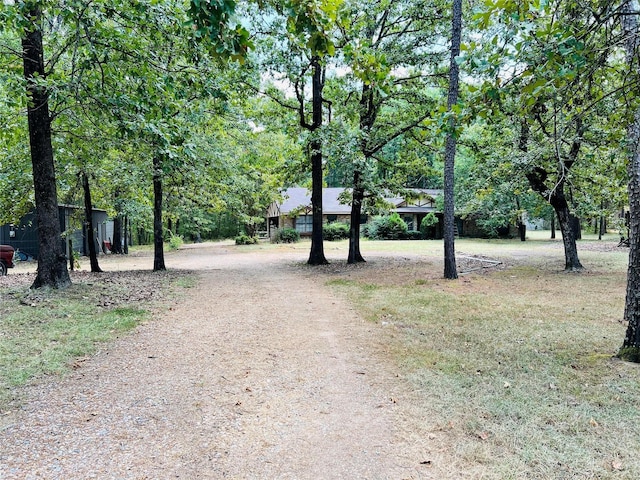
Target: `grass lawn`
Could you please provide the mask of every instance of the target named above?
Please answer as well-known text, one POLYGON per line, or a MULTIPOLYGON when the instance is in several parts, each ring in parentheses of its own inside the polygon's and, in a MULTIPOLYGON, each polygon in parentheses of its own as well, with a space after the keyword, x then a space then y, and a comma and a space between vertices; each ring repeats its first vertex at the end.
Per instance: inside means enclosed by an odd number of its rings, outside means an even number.
POLYGON ((563 273, 564 260, 561 241, 549 241, 548 232, 531 232, 527 243, 514 240, 456 240, 456 251, 503 260, 508 266, 462 276, 456 281, 442 280, 442 242, 364 242, 365 259, 367 250, 421 252, 435 270, 419 276, 394 275, 388 271, 377 277, 372 271, 362 278, 347 277, 328 281, 337 291, 347 296, 370 321, 383 325, 389 333, 389 350, 423 403, 423 429, 442 441, 454 463, 450 469, 472 478, 519 479, 527 478, 640 479, 640 366, 615 359, 626 329, 622 322, 628 249, 616 249, 613 235, 607 247, 589 236, 579 243, 579 253, 586 272, 578 274, 563 273))
POLYGON ((157 303, 163 294, 168 294, 172 288, 188 288, 193 279, 180 273, 122 272, 108 272, 94 276, 87 272, 73 274, 73 286, 56 292, 49 289, 29 290, 32 278, 21 278, 16 274, 17 286, 0 287, 0 414, 21 402, 21 390, 17 388, 45 375, 67 373, 78 358, 94 353, 102 343, 112 340, 149 317, 149 308, 157 303))

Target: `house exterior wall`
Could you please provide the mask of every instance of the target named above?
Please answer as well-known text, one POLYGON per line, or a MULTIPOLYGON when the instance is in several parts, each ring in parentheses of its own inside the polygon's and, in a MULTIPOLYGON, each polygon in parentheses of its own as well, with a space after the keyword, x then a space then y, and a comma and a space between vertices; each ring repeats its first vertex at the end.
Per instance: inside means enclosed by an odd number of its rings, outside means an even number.
MULTIPOLYGON (((282 228, 296 228, 296 216, 311 215, 309 190, 301 188, 291 188, 284 191, 282 202, 273 202, 267 210, 268 237, 273 238, 277 231, 282 228)), ((414 189, 413 193, 406 196, 409 198, 393 197, 384 199, 392 206, 391 211, 396 211, 409 225, 411 230, 419 230, 420 223, 427 213, 436 213, 440 220, 440 215, 436 212, 435 199, 442 192, 438 190, 414 189)), ((341 202, 345 188, 323 188, 323 223, 336 222, 350 223, 350 217, 351 207, 341 202)), ((439 224, 429 229, 429 238, 441 238, 441 227, 439 224)), ((303 237, 311 234, 308 222, 300 223, 298 230, 303 237)), ((366 224, 370 220, 368 216, 364 216, 360 223, 366 224)))
POLYGON ((35 258, 39 250, 39 243, 36 225, 35 213, 29 213, 21 218, 17 224, 5 224, 0 227, 0 244, 10 245, 15 249, 25 253, 35 258))
MULTIPOLYGON (((21 218, 17 224, 8 224, 0 226, 0 243, 10 245, 16 249, 37 259, 39 252, 39 245, 37 220, 34 212, 30 212, 21 218)), ((59 210, 60 230, 66 233, 66 238, 61 239, 65 255, 69 256, 69 239, 71 239, 73 250, 83 255, 88 255, 88 249, 86 229, 83 223, 83 211, 80 207, 60 205, 59 210)), ((94 210, 93 215, 94 224, 100 244, 104 235, 113 235, 113 222, 109 220, 105 211, 101 210, 94 210)))

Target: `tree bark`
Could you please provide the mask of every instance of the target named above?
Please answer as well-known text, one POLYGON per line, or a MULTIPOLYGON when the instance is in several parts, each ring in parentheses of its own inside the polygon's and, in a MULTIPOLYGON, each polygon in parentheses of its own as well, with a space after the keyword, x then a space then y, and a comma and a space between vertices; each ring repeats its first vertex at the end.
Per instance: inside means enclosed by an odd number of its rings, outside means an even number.
MULTIPOLYGON (((455 236, 454 173, 456 146, 455 122, 452 116, 448 124, 450 130, 447 136, 445 147, 444 180, 444 279, 458 279, 455 255, 455 236)), ((462 0, 454 0, 452 12, 452 30, 448 98, 448 109, 450 113, 453 106, 457 103, 459 88, 459 69, 456 59, 460 52, 462 20, 462 0)))
POLYGON ((124 218, 124 247, 123 251, 124 255, 129 253, 128 248, 129 246, 131 233, 130 232, 130 224, 129 219, 127 215, 125 215, 124 218))
MULTIPOLYGON (((349 264, 365 262, 360 250, 360 222, 362 211, 362 205, 364 197, 363 174, 357 163, 354 164, 352 208, 351 208, 348 262, 349 264)), ((360 143, 360 149, 365 158, 365 166, 371 154, 369 143, 369 136, 378 114, 379 106, 375 101, 375 93, 372 85, 363 83, 359 105, 359 126, 362 137, 360 143)), ((368 31, 368 37, 373 37, 373 31, 368 31)))
POLYGON ((31 160, 32 164, 39 246, 37 274, 31 288, 49 287, 56 288, 65 288, 71 284, 64 251, 59 215, 54 159, 51 138, 51 121, 48 102, 48 93, 45 87, 39 86, 36 78, 45 78, 43 42, 40 28, 41 14, 39 7, 34 4, 27 16, 31 20, 33 28, 25 31, 25 35, 22 41, 24 77, 27 83, 27 94, 29 98, 27 110, 31 160))
MULTIPOLYGON (((323 184, 322 143, 320 139, 316 137, 310 142, 312 175, 312 193, 311 197, 312 207, 312 225, 311 246, 309 258, 307 263, 311 265, 322 265, 328 263, 324 254, 323 241, 323 206, 322 202, 323 184)), ((315 56, 312 59, 312 134, 320 128, 322 124, 322 116, 323 98, 322 94, 324 81, 322 67, 319 57, 315 56)))
POLYGON ((102 271, 98 262, 96 244, 96 235, 93 225, 93 210, 89 180, 87 174, 83 171, 81 175, 84 197, 85 222, 87 231, 87 242, 89 253, 91 272, 97 273, 102 271))
POLYGON ((162 271, 166 270, 164 259, 163 242, 162 204, 163 200, 162 171, 162 160, 160 156, 156 154, 153 159, 153 180, 154 202, 154 260, 153 271, 162 271))
MULTIPOLYGON (((623 359, 640 363, 640 147, 640 108, 635 113, 634 119, 627 129, 629 162, 627 167, 629 178, 628 188, 629 206, 629 240, 630 244, 624 319, 628 324, 622 347, 618 355, 623 359)), ((626 58, 629 68, 637 74, 640 73, 638 50, 639 37, 638 32, 638 13, 635 2, 627 1, 624 6, 622 23, 626 41, 626 58)))
POLYGON ((116 254, 123 254, 122 245, 122 223, 121 206, 120 193, 117 188, 114 193, 114 206, 116 214, 113 220, 113 238, 111 244, 111 253, 116 254))
POLYGON ((349 249, 347 263, 350 264, 365 262, 365 261, 360 252, 360 222, 362 209, 362 205, 364 197, 364 190, 362 186, 360 170, 355 169, 354 174, 352 200, 350 223, 349 249))
POLYGON ((532 172, 528 172, 526 176, 533 190, 547 200, 554 209, 562 235, 565 255, 565 271, 579 271, 583 269, 578 256, 575 234, 574 235, 573 220, 564 191, 564 177, 560 178, 553 189, 549 189, 545 183, 548 177, 548 173, 540 167, 536 167, 532 172))

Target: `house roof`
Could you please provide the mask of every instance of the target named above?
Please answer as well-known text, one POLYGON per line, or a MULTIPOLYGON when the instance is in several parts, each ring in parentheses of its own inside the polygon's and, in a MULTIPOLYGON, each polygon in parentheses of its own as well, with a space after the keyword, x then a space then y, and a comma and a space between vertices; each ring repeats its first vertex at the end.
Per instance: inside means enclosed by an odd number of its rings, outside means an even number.
MULTIPOLYGON (((432 189, 410 189, 414 192, 419 194, 423 197, 427 196, 430 201, 426 202, 417 201, 418 204, 408 203, 406 199, 402 197, 385 197, 386 201, 396 207, 393 209, 399 213, 426 213, 435 211, 435 208, 431 205, 431 201, 436 197, 442 194, 442 190, 432 189)), ((295 187, 283 190, 283 201, 279 205, 279 213, 285 215, 297 210, 311 208, 311 192, 306 188, 295 187)), ((339 196, 347 189, 343 188, 323 188, 323 214, 328 215, 336 214, 341 215, 348 215, 351 210, 351 205, 340 203, 339 196)))

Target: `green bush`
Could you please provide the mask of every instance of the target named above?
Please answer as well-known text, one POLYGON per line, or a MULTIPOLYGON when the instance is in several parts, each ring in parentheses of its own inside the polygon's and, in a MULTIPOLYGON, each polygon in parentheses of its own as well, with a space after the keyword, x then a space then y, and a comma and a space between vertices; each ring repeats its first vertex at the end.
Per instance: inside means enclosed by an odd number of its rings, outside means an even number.
POLYGON ((407 237, 408 228, 406 223, 401 218, 398 213, 393 213, 387 216, 378 216, 373 219, 366 229, 366 234, 369 238, 382 240, 389 239, 399 239, 407 237))
POLYGON ((423 218, 420 224, 420 231, 422 235, 422 238, 426 239, 431 237, 434 235, 434 231, 433 227, 437 225, 439 221, 436 215, 432 211, 423 218))
POLYGON ((404 238, 411 240, 419 240, 423 238, 423 233, 417 230, 410 230, 406 232, 406 237, 404 238))
POLYGON ((272 241, 274 243, 297 243, 300 239, 300 233, 296 230, 292 228, 282 228, 277 231, 272 241))
POLYGON ((256 237, 252 237, 245 234, 243 234, 236 237, 235 238, 235 244, 238 245, 250 245, 257 244, 258 242, 258 238, 256 237))
POLYGON ((349 224, 342 222, 332 222, 334 223, 325 224, 323 227, 323 238, 326 240, 331 241, 344 239, 348 239, 350 234, 350 228, 349 224))
POLYGON ((170 236, 168 244, 170 250, 176 250, 180 248, 183 244, 184 243, 183 238, 182 236, 174 234, 170 232, 170 236))

